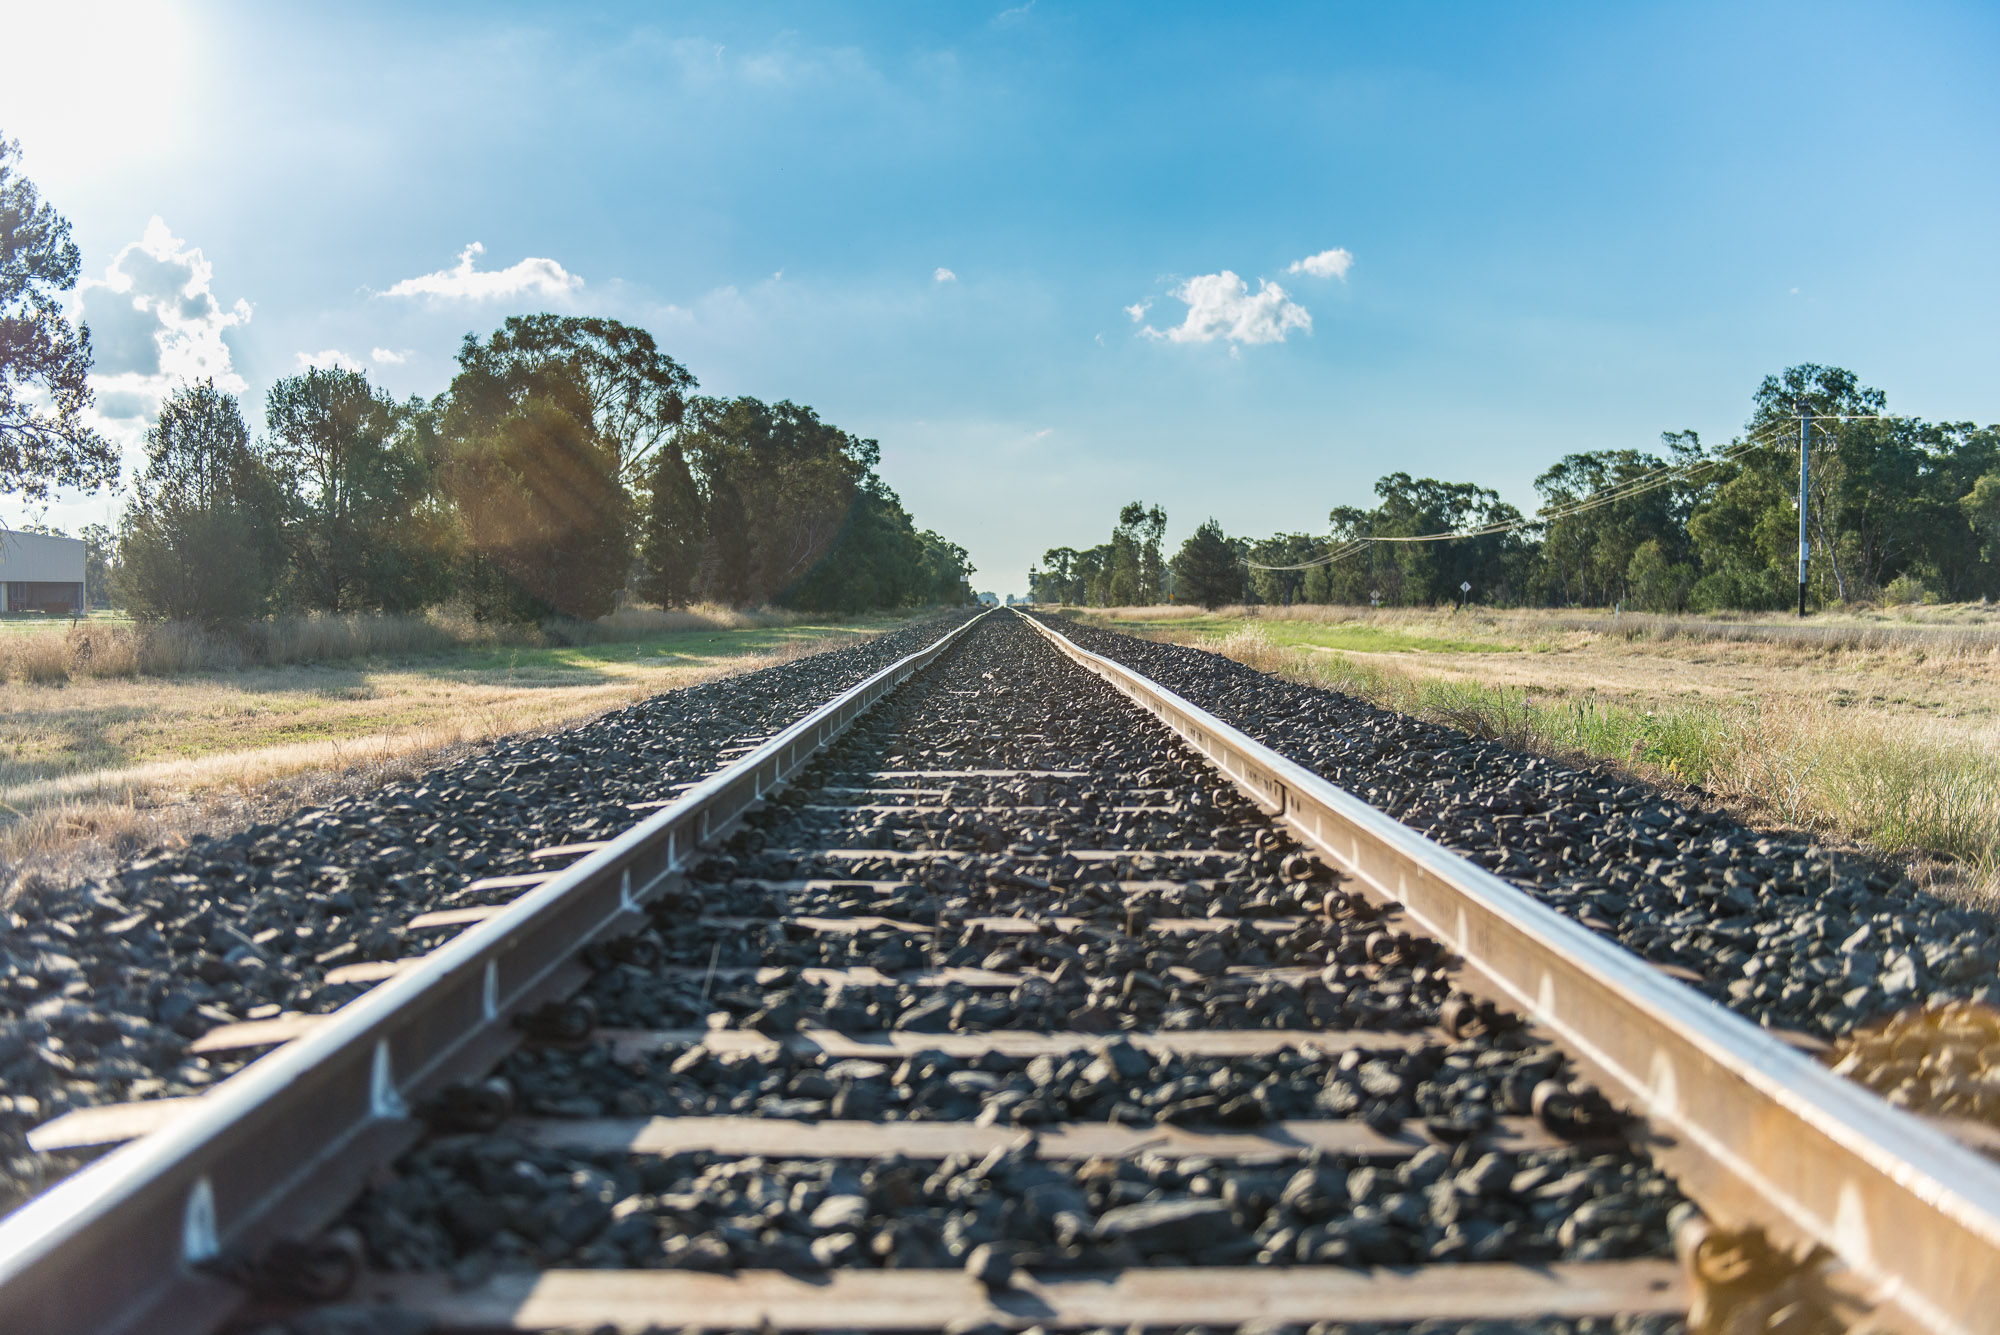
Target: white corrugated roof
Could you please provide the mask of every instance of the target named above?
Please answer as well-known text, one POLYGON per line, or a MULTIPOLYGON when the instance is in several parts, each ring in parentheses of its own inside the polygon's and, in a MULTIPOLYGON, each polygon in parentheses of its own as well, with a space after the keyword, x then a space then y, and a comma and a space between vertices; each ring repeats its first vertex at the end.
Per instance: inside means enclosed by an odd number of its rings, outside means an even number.
POLYGON ((80 539, 0 530, 0 582, 80 583, 84 580, 86 544, 80 539))

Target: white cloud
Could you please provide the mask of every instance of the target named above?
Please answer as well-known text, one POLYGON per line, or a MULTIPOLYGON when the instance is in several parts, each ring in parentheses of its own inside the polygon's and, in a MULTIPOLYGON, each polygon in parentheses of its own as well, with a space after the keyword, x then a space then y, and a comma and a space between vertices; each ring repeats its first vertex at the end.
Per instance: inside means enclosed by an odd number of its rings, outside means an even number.
POLYGON ((1288 274, 1302 274, 1319 278, 1335 278, 1345 281, 1353 260, 1352 253, 1343 248, 1332 248, 1291 263, 1287 270, 1288 274))
POLYGON ((301 372, 311 369, 336 369, 356 372, 365 371, 364 366, 357 359, 338 349, 327 349, 314 353, 300 352, 296 353, 297 369, 301 372))
POLYGON ((398 281, 381 295, 393 297, 431 297, 443 299, 486 300, 510 298, 535 293, 548 298, 566 295, 581 287, 584 279, 567 271, 553 259, 529 257, 501 270, 475 271, 474 258, 484 252, 483 244, 473 241, 461 253, 456 267, 398 281))
POLYGON ((1170 294, 1189 306, 1184 322, 1163 332, 1147 325, 1139 331, 1142 335, 1178 342, 1210 342, 1223 338, 1233 345, 1283 342, 1293 328, 1311 332, 1311 314, 1292 300, 1281 286, 1260 277, 1257 292, 1251 292, 1244 280, 1230 270, 1189 278, 1170 294))
POLYGON ((1134 323, 1142 321, 1153 303, 1148 299, 1122 308, 1134 323))
POLYGON ((957 275, 950 269, 943 267, 939 267, 934 270, 934 282, 941 284, 957 281, 957 275))
POLYGON ((399 351, 383 347, 376 347, 371 350, 371 359, 377 363, 399 365, 407 361, 409 354, 408 350, 399 351))
POLYGON ((212 266, 201 250, 174 236, 162 218, 153 216, 140 239, 119 249, 101 278, 85 279, 78 289, 79 310, 92 332, 94 359, 92 384, 98 395, 97 413, 116 434, 126 434, 115 424, 121 420, 152 418, 161 400, 182 381, 212 378, 220 389, 241 394, 247 385, 235 371, 225 331, 248 322, 253 310, 242 298, 225 308, 211 291, 212 266))

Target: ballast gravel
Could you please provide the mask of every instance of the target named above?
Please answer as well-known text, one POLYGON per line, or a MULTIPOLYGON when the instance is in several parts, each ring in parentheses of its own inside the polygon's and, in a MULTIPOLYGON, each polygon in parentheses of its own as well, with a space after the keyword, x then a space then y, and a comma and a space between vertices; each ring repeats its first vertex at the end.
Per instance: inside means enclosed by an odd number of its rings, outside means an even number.
MULTIPOLYGON (((1655 963, 1674 967, 1709 997, 1768 1027, 1828 1037, 1912 1008, 1960 1002, 2000 1011, 2000 926, 1989 912, 1953 905, 1926 894, 1900 873, 1791 835, 1765 833, 1610 773, 1575 768, 1373 706, 1338 692, 1295 683, 1196 648, 1157 643, 1048 616, 1047 622, 1085 648, 1132 667, 1350 792, 1655 963)), ((1962 1091, 1933 1110, 1970 1115, 1976 1095, 1962 1091)))
POLYGON ((496 1271, 550 1266, 625 1269, 822 1271, 834 1267, 963 1268, 978 1247, 993 1246, 1020 1268, 1046 1272, 1140 1266, 1328 1264, 1370 1266, 1461 1260, 1576 1261, 1658 1254, 1680 1197, 1667 1179, 1623 1150, 1596 1154, 1570 1149, 1505 1153, 1468 1145, 1427 1148, 1397 1164, 1326 1155, 1286 1164, 1249 1164, 1149 1155, 1079 1164, 1042 1161, 1031 1144, 939 1161, 731 1158, 701 1153, 646 1157, 573 1154, 502 1137, 438 1137, 403 1162, 395 1182, 377 1189, 358 1223, 372 1261, 391 1269, 441 1271, 472 1283, 496 1271))
POLYGON ((475 878, 533 870, 532 849, 613 835, 644 816, 627 804, 658 799, 713 770, 729 743, 773 731, 894 660, 927 645, 967 615, 954 613, 782 665, 673 691, 558 732, 511 738, 417 778, 215 840, 197 836, 183 850, 154 850, 112 875, 76 889, 25 898, 0 915, 0 1210, 75 1166, 71 1156, 37 1156, 24 1147, 27 1130, 70 1109, 94 1104, 199 1092, 240 1064, 187 1056, 187 1044, 214 1026, 291 1011, 327 1011, 359 994, 360 986, 328 987, 322 979, 334 967, 421 953, 435 943, 403 927, 416 914, 458 903, 459 889, 475 878))
MULTIPOLYGON (((1684 1323, 1677 1317, 1648 1314, 1598 1318, 1489 1321, 1433 1321, 1387 1324, 1361 1322, 1323 1321, 1305 1325, 1260 1321, 1239 1325, 1094 1328, 1075 1335, 1683 1335, 1684 1323)), ((284 1322, 255 1328, 246 1335, 430 1335, 441 1328, 425 1314, 391 1306, 365 1303, 328 1306, 284 1322)), ((1053 1335, 1041 1326, 1019 1328, 970 1319, 947 1325, 942 1335, 1053 1335)), ((771 1335, 767 1326, 702 1331, 669 1323, 625 1328, 637 1335, 771 1335)), ((581 1329, 565 1335, 587 1335, 581 1329)))
POLYGON ((1353 897, 1172 736, 1010 617, 995 616, 860 722, 669 892, 652 902, 643 948, 604 953, 584 993, 607 1028, 678 1031, 522 1049, 503 1068, 521 1115, 563 1119, 719 1116, 968 1123, 1035 1130, 1067 1122, 1223 1131, 1294 1119, 1355 1119, 1383 1132, 1422 1131, 1434 1142, 1396 1163, 1311 1151, 1285 1164, 1138 1154, 1077 1164, 1043 1161, 1030 1138, 981 1157, 867 1159, 577 1152, 513 1133, 433 1136, 347 1213, 374 1267, 445 1272, 470 1284, 498 1270, 559 1266, 701 1270, 952 1267, 1004 1284, 1017 1268, 1050 1271, 1153 1265, 1389 1265, 1451 1260, 1551 1261, 1664 1255, 1680 1192, 1645 1158, 1614 1139, 1502 1152, 1485 1136, 1498 1118, 1530 1115, 1538 1087, 1575 1085, 1563 1054, 1492 1015, 1451 1039, 1436 1029, 1454 995, 1441 951, 1397 929, 1397 913, 1353 897), (907 1036, 1090 1032, 1091 1049, 1026 1057, 921 1049, 892 1062, 795 1049, 824 1029, 859 1037, 894 1028, 907 1036), (1264 1054, 1223 1058, 1160 1055, 1130 1032, 1308 1030, 1264 1054), (1350 1048, 1313 1042, 1325 1030, 1359 1030, 1350 1048))

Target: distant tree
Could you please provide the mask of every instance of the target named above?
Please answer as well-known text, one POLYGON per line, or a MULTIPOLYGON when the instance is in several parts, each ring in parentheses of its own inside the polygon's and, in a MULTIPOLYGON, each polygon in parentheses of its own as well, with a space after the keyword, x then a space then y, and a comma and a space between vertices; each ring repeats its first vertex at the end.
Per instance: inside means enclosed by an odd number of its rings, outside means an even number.
POLYGON ((1697 573, 1692 563, 1672 561, 1662 539, 1652 538, 1643 543, 1633 552, 1624 575, 1624 584, 1629 596, 1636 606, 1647 611, 1670 613, 1684 610, 1697 573))
POLYGON ((707 538, 707 521, 702 496, 679 448, 657 452, 650 467, 640 520, 640 573, 636 588, 641 597, 668 608, 686 605, 693 595, 701 569, 703 545, 707 538))
POLYGON ((504 378, 521 371, 540 377, 556 366, 581 397, 583 414, 596 438, 615 456, 618 478, 633 490, 645 486, 649 461, 683 420, 687 399, 697 381, 684 367, 662 352, 649 332, 608 318, 543 314, 509 317, 487 343, 476 348, 475 358, 482 372, 504 378))
POLYGON ((849 612, 882 607, 895 607, 928 601, 931 591, 924 583, 924 545, 896 494, 871 474, 865 478, 849 508, 845 522, 823 554, 806 573, 783 590, 779 602, 803 610, 849 612))
POLYGON ((1367 520, 1369 534, 1382 538, 1459 534, 1469 535, 1435 543, 1383 542, 1378 559, 1385 574, 1380 583, 1385 600, 1408 605, 1459 601, 1461 583, 1471 583, 1476 597, 1502 596, 1520 582, 1526 553, 1518 530, 1471 534, 1486 527, 1518 524, 1524 516, 1491 490, 1468 483, 1451 483, 1398 472, 1378 480, 1375 490, 1381 502, 1367 520), (1390 580, 1385 573, 1392 569, 1396 578, 1390 580))
POLYGON ((18 172, 19 144, 0 136, 0 491, 42 501, 57 487, 93 489, 116 482, 120 458, 114 445, 82 420, 94 397, 88 379, 92 356, 88 327, 66 320, 54 295, 73 289, 81 263, 67 220, 40 199, 35 186, 18 172))
POLYGON ((2000 575, 1974 535, 1961 501, 1983 474, 2000 468, 2000 433, 1965 423, 1938 424, 1885 416, 1887 398, 1846 369, 1805 364, 1764 379, 1757 392, 1747 434, 1733 444, 1688 518, 1687 532, 1703 573, 1691 592, 1690 604, 1700 610, 1723 606, 1775 608, 1790 604, 1796 585, 1799 416, 1810 417, 1810 480, 1807 515, 1812 548, 1807 580, 1819 599, 1836 602, 1871 597, 1906 574, 1958 598, 1993 592, 2000 575))
POLYGON ((971 600, 970 575, 976 571, 963 547, 930 530, 925 530, 916 535, 922 548, 920 585, 922 601, 950 606, 963 604, 971 600))
MULTIPOLYGON (((780 601, 832 553, 835 541, 853 533, 857 506, 875 506, 861 524, 868 533, 877 519, 895 526, 879 497, 869 501, 880 445, 823 422, 811 408, 787 402, 768 404, 747 396, 729 400, 700 397, 689 404, 686 427, 676 440, 704 494, 707 533, 699 582, 704 595, 732 603, 780 601)), ((914 563, 919 553, 912 546, 903 553, 914 563)))
MULTIPOLYGON (((1954 600, 2000 596, 2000 427, 1886 416, 1884 396, 1846 369, 1805 364, 1765 378, 1757 389, 1749 432, 1718 451, 1690 431, 1664 433, 1660 451, 1607 450, 1567 455, 1535 479, 1543 504, 1533 524, 1486 487, 1395 473, 1377 480, 1373 506, 1340 505, 1328 512, 1328 535, 1278 534, 1249 543, 1198 533, 1219 581, 1206 597, 1345 603, 1433 604, 1458 601, 1465 584, 1477 601, 1604 605, 1622 601, 1657 611, 1782 608, 1795 597, 1799 416, 1811 419, 1810 585, 1822 602, 1928 590, 1954 600), (1213 537, 1264 568, 1248 570, 1247 584, 1227 575, 1213 537)), ((1051 547, 1030 574, 1033 597, 1084 604, 1140 599, 1140 507, 1126 506, 1110 543, 1084 549, 1051 547)), ((1182 571, 1196 538, 1174 562, 1181 597, 1204 600, 1182 571)))
POLYGON ((1813 468, 1809 470, 1808 520, 1816 557, 1832 579, 1836 598, 1844 603, 1855 594, 1851 557, 1841 540, 1841 529, 1851 518, 1844 513, 1851 489, 1846 485, 1853 471, 1844 452, 1831 448, 1836 426, 1846 426, 1839 419, 1871 416, 1885 412, 1886 397, 1881 390, 1864 386, 1851 370, 1807 363, 1765 378, 1753 397, 1755 408, 1748 426, 1749 437, 1780 447, 1774 452, 1790 454, 1792 475, 1797 475, 1797 418, 1803 413, 1815 418, 1811 443, 1813 468))
POLYGON ((289 529, 294 587, 299 605, 332 613, 362 609, 405 610, 430 602, 443 592, 442 533, 430 505, 435 461, 429 410, 420 400, 403 406, 370 385, 364 373, 334 368, 313 368, 275 383, 267 398, 268 457, 274 474, 294 501, 289 529))
POLYGON ((167 399, 146 439, 147 463, 122 524, 120 538, 120 587, 129 608, 141 618, 190 621, 211 625, 238 623, 264 612, 281 558, 280 518, 282 505, 276 484, 253 451, 237 400, 216 388, 212 380, 184 386, 167 399))
POLYGON ((738 487, 727 476, 711 479, 705 516, 706 534, 698 570, 698 587, 704 596, 729 605, 742 605, 750 600, 751 559, 753 554, 749 515, 738 487))
POLYGON ((1713 482, 1709 472, 1679 474, 1706 457, 1695 432, 1665 433, 1666 457, 1633 450, 1599 451, 1568 455, 1538 477, 1534 484, 1543 497, 1544 531, 1537 594, 1557 604, 1607 605, 1635 596, 1628 573, 1639 549, 1653 543, 1656 551, 1641 564, 1649 570, 1694 564, 1686 527, 1689 515, 1713 482), (1617 492, 1621 499, 1601 499, 1617 492))
POLYGON ((1149 508, 1136 500, 1121 508, 1111 542, 1109 602, 1118 605, 1148 605, 1162 601, 1164 567, 1162 544, 1167 518, 1166 512, 1156 504, 1149 508))
MULTIPOLYGON (((1327 545, 1323 540, 1304 534, 1282 534, 1250 544, 1247 555, 1257 566, 1275 567, 1298 566, 1324 555, 1327 545)), ((1258 598, 1265 603, 1282 606, 1306 600, 1307 586, 1314 569, 1261 569, 1253 567, 1249 569, 1249 581, 1258 598)))
POLYGON ((1240 600, 1244 582, 1238 553, 1217 522, 1210 518, 1185 541, 1173 560, 1177 597, 1212 609, 1240 600))
MULTIPOLYGON (((1796 523, 1792 500, 1794 491, 1782 474, 1781 450, 1762 444, 1737 454, 1716 469, 1714 486, 1689 518, 1689 534, 1703 572, 1691 590, 1688 605, 1697 612, 1736 608, 1766 610, 1787 605, 1793 580, 1789 563, 1796 555, 1796 523)), ((1795 452, 1789 467, 1796 469, 1795 452)))
POLYGON ((87 599, 94 609, 121 606, 118 582, 119 573, 117 535, 104 524, 88 524, 81 529, 80 536, 86 545, 85 582, 87 599))
POLYGON ((1960 507, 1982 549, 1983 560, 2000 565, 2000 473, 1991 473, 1978 478, 1971 491, 1961 498, 1960 507))
POLYGON ((1060 547, 1046 550, 1042 558, 1042 568, 1031 572, 1031 596, 1036 600, 1068 605, 1080 605, 1089 601, 1088 583, 1083 573, 1084 556, 1073 548, 1060 547))
POLYGON ((539 360, 504 348, 501 356, 468 335, 459 355, 460 370, 451 384, 443 414, 441 482, 457 517, 464 563, 460 585, 478 617, 529 621, 553 614, 591 619, 611 611, 630 565, 628 496, 620 481, 617 445, 596 427, 590 383, 576 360, 554 355, 539 360))

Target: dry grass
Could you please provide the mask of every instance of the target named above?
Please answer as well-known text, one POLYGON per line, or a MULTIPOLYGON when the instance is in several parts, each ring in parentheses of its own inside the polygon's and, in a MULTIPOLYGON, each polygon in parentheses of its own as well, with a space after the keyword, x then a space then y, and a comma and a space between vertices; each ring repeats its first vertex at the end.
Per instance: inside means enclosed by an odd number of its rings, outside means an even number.
POLYGON ((1377 608, 1306 604, 1287 607, 1224 607, 1213 612, 1175 605, 1090 610, 1085 615, 1131 625, 1199 628, 1252 621, 1267 626, 1311 628, 1337 627, 1425 637, 1478 637, 1501 640, 1514 647, 1539 647, 1604 640, 1641 644, 1748 644, 1812 655, 1915 653, 1930 658, 1967 658, 2000 663, 2000 608, 1977 604, 1954 604, 1881 611, 1859 610, 1795 620, 1767 613, 1725 613, 1700 617, 1582 610, 1377 608))
POLYGON ((199 673, 172 679, 84 677, 11 685, 0 696, 0 890, 30 878, 69 880, 135 848, 243 822, 246 812, 282 812, 335 792, 363 789, 387 773, 427 766, 440 756, 508 734, 560 727, 653 694, 767 666, 865 638, 898 623, 880 619, 805 626, 796 618, 739 614, 735 629, 715 626, 723 618, 639 612, 622 621, 623 642, 591 646, 524 648, 489 646, 435 661, 361 666, 326 664, 199 673))
POLYGON ((1253 618, 1109 614, 1102 621, 1160 639, 1196 644, 1287 678, 1332 688, 1522 749, 1590 762, 1609 761, 1656 781, 1711 796, 1758 824, 1796 828, 1897 856, 1932 886, 1951 894, 2000 896, 2000 629, 1981 624, 1832 627, 1820 638, 1782 633, 1802 628, 1751 625, 1715 632, 1666 619, 1605 618, 1570 627, 1553 614, 1493 615, 1266 608, 1253 618), (1374 652, 1336 645, 1357 625, 1375 637, 1391 632, 1423 647, 1374 652), (1478 636, 1493 646, 1468 651, 1444 648, 1456 636, 1478 636))
POLYGON ((163 676, 375 658, 408 658, 452 654, 472 649, 545 647, 614 643, 641 637, 687 631, 763 629, 804 624, 809 618, 791 612, 703 605, 687 609, 627 607, 597 621, 553 621, 538 627, 480 622, 461 612, 443 608, 411 615, 351 614, 277 618, 225 633, 179 623, 140 625, 93 618, 73 623, 38 619, 7 624, 0 635, 0 680, 40 684, 73 679, 163 676))

